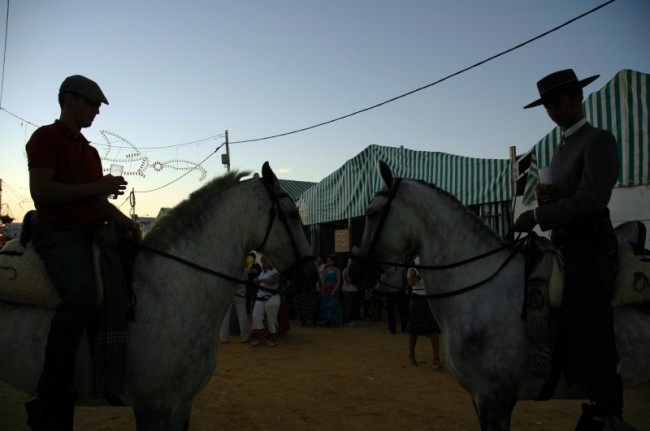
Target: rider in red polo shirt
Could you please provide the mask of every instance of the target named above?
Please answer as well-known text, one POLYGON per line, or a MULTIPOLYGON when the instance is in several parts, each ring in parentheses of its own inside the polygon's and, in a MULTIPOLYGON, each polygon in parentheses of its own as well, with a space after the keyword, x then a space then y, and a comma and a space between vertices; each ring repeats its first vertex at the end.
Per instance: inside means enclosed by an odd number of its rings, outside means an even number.
POLYGON ((35 430, 72 430, 76 395, 72 383, 77 345, 86 326, 95 313, 96 286, 93 259, 93 237, 106 221, 115 220, 140 238, 139 226, 106 199, 110 194, 123 195, 127 184, 122 176, 103 175, 100 156, 81 133, 82 128, 91 127, 102 103, 108 104, 106 97, 94 81, 77 74, 65 79, 59 90, 60 118, 50 125, 44 126, 35 131, 26 146, 30 179, 30 190, 36 208, 39 223, 32 240, 34 247, 43 259, 50 277, 61 295, 61 300, 51 321, 45 352, 44 366, 37 389, 38 397, 27 404, 28 424, 35 430))

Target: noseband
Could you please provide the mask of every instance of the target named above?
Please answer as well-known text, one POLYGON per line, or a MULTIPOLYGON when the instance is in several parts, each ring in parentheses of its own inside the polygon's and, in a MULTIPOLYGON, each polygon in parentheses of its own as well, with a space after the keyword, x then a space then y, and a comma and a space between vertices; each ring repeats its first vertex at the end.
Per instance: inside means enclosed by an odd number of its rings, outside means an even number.
POLYGON ((263 239, 260 245, 253 250, 261 252, 266 245, 272 228, 276 218, 280 219, 291 242, 293 250, 297 258, 293 265, 286 269, 279 271, 288 277, 294 272, 297 267, 305 263, 305 262, 313 260, 313 256, 303 256, 301 255, 296 241, 292 233, 285 213, 281 211, 278 204, 280 199, 285 198, 291 199, 291 196, 285 192, 277 193, 272 190, 271 186, 261 179, 260 179, 271 200, 271 206, 269 210, 270 219, 263 239))
MULTIPOLYGON (((379 196, 386 197, 387 199, 386 203, 381 210, 379 222, 369 247, 364 256, 359 255, 353 251, 351 254, 351 258, 361 262, 368 261, 377 243, 389 212, 391 208, 391 206, 402 180, 401 178, 395 178, 389 191, 379 191, 375 193, 375 198, 379 196)), ((374 263, 381 263, 379 262, 373 262, 374 263)))

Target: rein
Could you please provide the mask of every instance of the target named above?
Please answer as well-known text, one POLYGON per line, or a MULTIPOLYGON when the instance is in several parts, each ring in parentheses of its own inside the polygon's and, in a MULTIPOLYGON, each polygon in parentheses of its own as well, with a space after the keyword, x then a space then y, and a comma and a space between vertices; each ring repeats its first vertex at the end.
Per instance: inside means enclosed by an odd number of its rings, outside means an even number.
POLYGON ((202 272, 210 274, 229 281, 244 284, 250 284, 240 279, 205 267, 177 256, 145 245, 139 245, 138 248, 140 249, 149 251, 164 257, 178 262, 192 268, 202 272))
POLYGON ((178 262, 194 269, 238 284, 242 284, 247 286, 256 288, 265 292, 270 293, 260 298, 255 299, 264 301, 274 295, 282 293, 286 288, 274 290, 268 289, 238 278, 234 277, 228 275, 205 267, 177 256, 168 253, 148 246, 140 245, 139 248, 178 262))
MULTIPOLYGON (((449 264, 439 265, 409 265, 402 263, 379 261, 360 256, 353 252, 351 258, 367 263, 372 263, 382 265, 432 270, 444 270, 454 268, 485 258, 502 251, 514 247, 511 252, 496 270, 493 274, 478 282, 462 288, 446 292, 422 295, 417 295, 423 298, 446 298, 462 294, 475 289, 487 283, 496 277, 507 265, 522 248, 522 244, 527 241, 528 235, 511 242, 503 245, 497 248, 473 257, 449 264)), ((396 177, 391 188, 388 192, 380 191, 375 194, 375 196, 382 196, 387 198, 387 202, 382 209, 380 220, 368 250, 365 256, 371 255, 372 251, 376 245, 384 225, 392 204, 402 179, 396 177)))
POLYGON ((529 237, 523 237, 513 242, 483 254, 461 261, 450 264, 437 266, 429 265, 409 265, 401 263, 397 263, 378 261, 367 259, 363 259, 357 256, 356 258, 363 261, 383 265, 421 269, 442 270, 457 267, 467 263, 472 262, 491 255, 510 247, 517 245, 496 270, 493 274, 480 281, 465 287, 446 292, 422 295, 417 295, 418 297, 435 299, 451 297, 465 293, 477 288, 487 283, 496 277, 507 265, 522 248, 521 246, 529 237))
MULTIPOLYGON (((371 260, 371 262, 383 265, 421 269, 440 270, 450 269, 482 259, 514 246, 518 246, 527 240, 527 237, 522 237, 512 242, 505 244, 502 246, 479 255, 471 257, 467 259, 448 264, 440 265, 415 265, 417 264, 410 265, 402 263, 398 263, 375 260, 371 260)), ((360 260, 368 260, 358 257, 356 258, 360 260)), ((518 247, 515 252, 520 250, 518 247)))
MULTIPOLYGON (((465 287, 447 292, 423 295, 421 296, 428 298, 445 298, 462 294, 470 291, 487 283, 496 277, 507 265, 514 257, 517 254, 521 251, 521 245, 526 238, 524 238, 507 245, 508 248, 512 245, 518 244, 518 247, 515 247, 508 256, 496 270, 494 273, 481 281, 465 287)), ((461 263, 466 262, 470 262, 495 253, 507 247, 502 247, 487 253, 447 267, 460 266, 461 263)), ((422 268, 441 269, 441 267, 413 266, 417 268, 422 268)))
MULTIPOLYGON (((291 232, 286 216, 283 212, 278 210, 277 201, 282 198, 291 198, 286 192, 278 193, 273 192, 271 188, 264 180, 260 179, 271 200, 271 207, 269 211, 270 216, 270 220, 261 243, 255 250, 260 251, 264 248, 269 238, 272 227, 277 216, 282 222, 289 237, 295 253, 298 257, 294 263, 284 271, 280 271, 282 274, 293 271, 294 268, 306 261, 311 261, 313 256, 301 256, 296 242, 291 232)), ((139 249, 146 250, 177 262, 194 269, 232 282, 258 288, 260 287, 249 282, 211 269, 177 256, 152 247, 140 244, 139 249)))

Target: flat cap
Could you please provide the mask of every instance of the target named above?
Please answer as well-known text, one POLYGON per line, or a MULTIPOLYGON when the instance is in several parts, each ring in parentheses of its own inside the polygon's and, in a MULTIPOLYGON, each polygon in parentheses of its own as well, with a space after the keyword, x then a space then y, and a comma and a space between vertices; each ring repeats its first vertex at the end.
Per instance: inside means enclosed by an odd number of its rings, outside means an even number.
POLYGON ((101 103, 108 105, 109 103, 98 84, 94 81, 81 75, 73 75, 66 78, 61 85, 59 92, 61 94, 68 92, 76 93, 94 102, 101 103))

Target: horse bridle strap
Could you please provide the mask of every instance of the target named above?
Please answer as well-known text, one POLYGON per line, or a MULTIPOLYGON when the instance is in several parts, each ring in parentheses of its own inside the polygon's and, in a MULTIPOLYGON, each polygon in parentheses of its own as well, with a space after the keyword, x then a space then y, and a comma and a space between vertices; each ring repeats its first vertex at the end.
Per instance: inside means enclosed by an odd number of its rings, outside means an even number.
MULTIPOLYGON (((371 243, 370 247, 368 248, 367 255, 370 255, 372 251, 375 247, 380 234, 382 230, 391 207, 392 202, 401 183, 402 179, 397 177, 393 182, 391 189, 387 192, 380 191, 375 194, 377 196, 382 196, 387 198, 387 202, 382 209, 379 222, 371 243)), ((353 254, 353 258, 359 258, 355 257, 353 254)))
MULTIPOLYGON (((313 258, 310 256, 301 256, 294 238, 287 223, 285 215, 277 209, 277 201, 281 198, 291 198, 286 192, 278 193, 273 192, 270 187, 265 181, 261 180, 271 199, 272 203, 269 213, 271 217, 262 242, 255 250, 261 251, 267 243, 276 216, 282 221, 288 234, 297 257, 296 262, 284 271, 279 271, 282 273, 290 271, 296 266, 313 258)), ((159 255, 176 261, 199 271, 210 274, 229 281, 250 286, 259 287, 248 282, 208 268, 169 253, 144 245, 139 245, 140 249, 147 250, 159 255)))
POLYGON ((240 279, 205 267, 172 254, 144 245, 140 244, 138 247, 141 249, 149 251, 164 257, 175 261, 192 268, 208 274, 213 275, 226 280, 242 284, 250 284, 245 281, 240 279))
POLYGON ((261 251, 265 246, 268 240, 273 225, 275 220, 276 216, 281 220, 290 239, 293 247, 298 257, 300 257, 299 249, 291 232, 287 222, 286 217, 283 212, 278 210, 278 199, 285 198, 291 199, 291 196, 287 192, 275 193, 264 180, 260 180, 264 186, 271 200, 271 207, 269 210, 270 220, 263 239, 260 245, 255 250, 261 251))
POLYGON ((388 262, 373 260, 368 258, 375 247, 384 225, 393 200, 396 194, 402 179, 396 177, 391 188, 388 192, 382 191, 377 192, 375 196, 382 196, 387 198, 387 202, 382 209, 379 223, 365 257, 353 253, 351 258, 364 262, 371 262, 376 264, 400 267, 405 267, 432 270, 445 270, 461 266, 487 257, 512 247, 516 246, 508 256, 492 275, 483 280, 466 287, 447 292, 433 294, 421 295, 424 298, 445 298, 461 294, 472 290, 485 284, 497 276, 500 272, 514 257, 520 250, 522 244, 527 238, 523 237, 497 248, 473 257, 449 264, 439 265, 410 265, 403 263, 388 262))
MULTIPOLYGON (((483 280, 468 286, 458 289, 446 292, 431 294, 422 295, 422 297, 429 298, 445 298, 454 296, 465 293, 481 286, 487 283, 493 279, 501 272, 520 250, 520 248, 518 247, 513 250, 497 269, 493 274, 483 280)), ((420 268, 426 268, 426 266, 420 266, 420 268)))
MULTIPOLYGON (((160 250, 144 245, 139 245, 139 248, 145 250, 152 252, 161 256, 178 262, 192 268, 211 275, 236 283, 256 288, 267 292, 268 290, 247 281, 207 268, 182 258, 160 250)), ((284 289, 279 289, 276 294, 281 294, 284 289)), ((266 295, 263 300, 267 300, 271 295, 266 295)))
POLYGON ((301 256, 298 246, 294 237, 292 234, 285 215, 278 207, 278 199, 285 198, 291 199, 291 196, 287 192, 276 193, 272 190, 271 186, 264 181, 261 180, 271 200, 271 207, 269 210, 270 220, 263 239, 260 245, 253 250, 262 251, 267 242, 276 217, 280 219, 288 235, 297 258, 293 265, 280 272, 285 273, 291 273, 295 267, 299 266, 305 262, 313 260, 313 256, 301 256))
POLYGON ((508 243, 484 253, 459 261, 448 264, 438 265, 425 265, 398 263, 389 262, 373 260, 372 262, 383 265, 432 270, 443 270, 450 269, 464 265, 490 256, 506 249, 508 249, 514 246, 518 246, 523 242, 527 240, 527 237, 524 237, 508 243))

